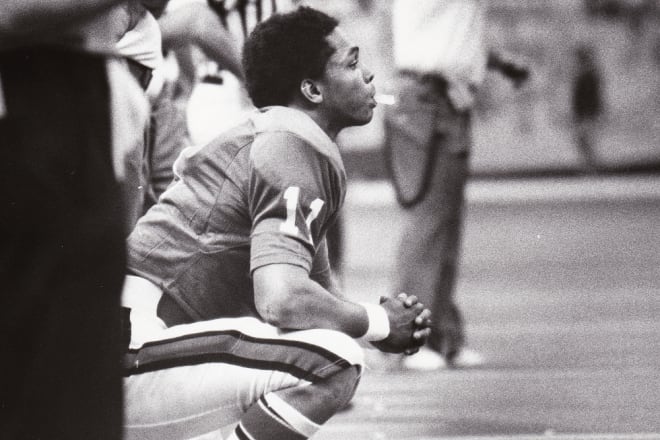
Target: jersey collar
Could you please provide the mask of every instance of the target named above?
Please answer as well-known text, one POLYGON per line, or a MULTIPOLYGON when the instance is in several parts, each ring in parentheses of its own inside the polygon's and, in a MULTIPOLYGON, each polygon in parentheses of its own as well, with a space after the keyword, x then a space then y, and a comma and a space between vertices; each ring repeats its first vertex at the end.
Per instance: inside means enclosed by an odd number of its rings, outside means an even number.
POLYGON ((320 152, 328 156, 343 168, 343 164, 337 144, 319 127, 314 120, 302 111, 282 106, 270 106, 259 109, 254 115, 253 119, 257 132, 270 131, 285 131, 293 133, 306 140, 320 152))

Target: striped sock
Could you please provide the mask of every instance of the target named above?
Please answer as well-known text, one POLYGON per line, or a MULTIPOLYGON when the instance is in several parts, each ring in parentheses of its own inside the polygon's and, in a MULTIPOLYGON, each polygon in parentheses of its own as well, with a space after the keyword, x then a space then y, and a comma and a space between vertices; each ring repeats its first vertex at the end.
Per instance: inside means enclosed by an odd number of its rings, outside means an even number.
POLYGON ((320 426, 307 418, 297 410, 273 393, 260 398, 245 414, 228 440, 261 440, 265 439, 278 440, 304 440, 310 437, 318 430, 320 426))

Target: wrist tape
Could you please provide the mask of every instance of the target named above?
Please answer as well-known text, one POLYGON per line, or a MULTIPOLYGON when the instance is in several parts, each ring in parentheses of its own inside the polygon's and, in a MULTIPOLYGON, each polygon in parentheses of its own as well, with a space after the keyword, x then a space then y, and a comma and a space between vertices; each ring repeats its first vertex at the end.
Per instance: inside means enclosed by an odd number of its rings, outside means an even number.
POLYGON ((369 323, 367 332, 361 338, 371 342, 380 341, 388 337, 390 332, 390 325, 386 310, 380 305, 370 303, 360 302, 359 304, 365 308, 367 312, 369 323))

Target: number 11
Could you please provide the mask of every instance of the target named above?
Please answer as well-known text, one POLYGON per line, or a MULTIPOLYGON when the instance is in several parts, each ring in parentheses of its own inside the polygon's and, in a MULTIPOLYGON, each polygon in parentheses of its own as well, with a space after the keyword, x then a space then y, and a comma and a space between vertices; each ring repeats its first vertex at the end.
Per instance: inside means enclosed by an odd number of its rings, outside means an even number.
MULTIPOLYGON (((297 236, 299 229, 296 225, 296 216, 300 193, 299 187, 292 186, 287 188, 283 196, 286 201, 287 218, 280 226, 280 231, 293 236, 297 236)), ((317 218, 324 204, 323 200, 316 198, 310 205, 310 210, 309 214, 305 219, 305 223, 308 229, 311 227, 311 223, 317 218)))

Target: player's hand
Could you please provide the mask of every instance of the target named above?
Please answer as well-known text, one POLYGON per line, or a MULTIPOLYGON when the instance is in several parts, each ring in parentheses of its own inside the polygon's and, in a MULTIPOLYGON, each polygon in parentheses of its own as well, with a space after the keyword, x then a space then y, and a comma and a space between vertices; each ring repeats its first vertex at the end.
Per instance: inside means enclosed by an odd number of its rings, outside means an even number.
POLYGON ((431 314, 430 310, 419 306, 422 304, 418 302, 418 298, 414 295, 409 296, 403 292, 396 296, 407 307, 417 306, 418 310, 421 308, 422 310, 415 319, 415 324, 418 329, 413 332, 413 339, 418 342, 418 346, 413 347, 405 350, 403 354, 410 355, 418 352, 420 347, 424 345, 430 336, 431 330, 430 326, 432 322, 430 318, 431 314))
MULTIPOLYGON (((396 298, 403 302, 405 306, 409 308, 414 307, 419 311, 419 313, 415 320, 415 325, 421 329, 429 328, 431 324, 431 313, 429 309, 425 308, 422 303, 419 303, 418 298, 414 295, 410 295, 410 296, 405 293, 400 293, 396 298)), ((382 303, 383 298, 381 298, 382 303)))
POLYGON ((430 313, 422 304, 418 302, 416 297, 408 297, 404 298, 381 298, 381 305, 387 312, 390 324, 390 333, 388 337, 382 341, 372 343, 375 347, 384 352, 397 353, 404 353, 411 354, 417 351, 426 341, 430 333, 430 328, 423 326, 429 319, 430 313))

